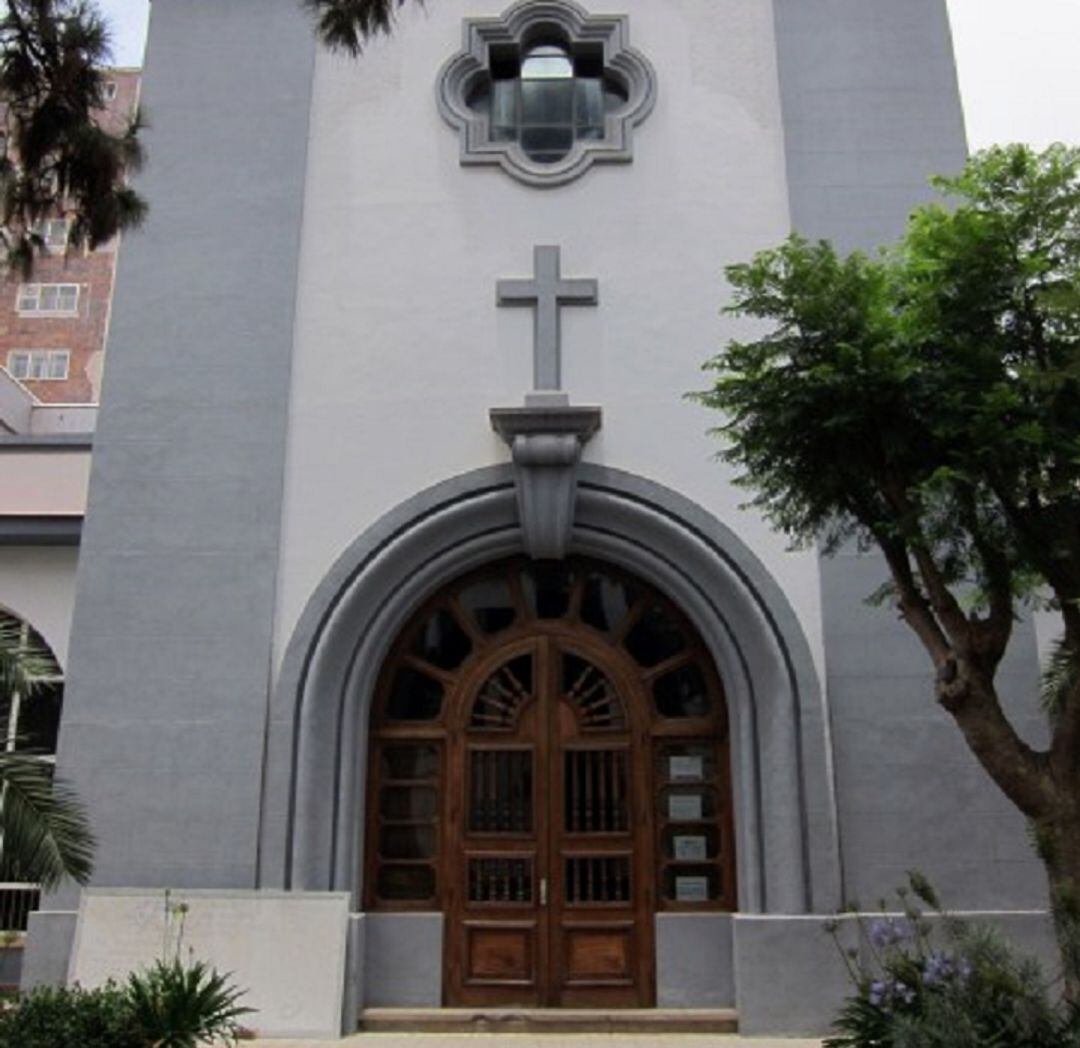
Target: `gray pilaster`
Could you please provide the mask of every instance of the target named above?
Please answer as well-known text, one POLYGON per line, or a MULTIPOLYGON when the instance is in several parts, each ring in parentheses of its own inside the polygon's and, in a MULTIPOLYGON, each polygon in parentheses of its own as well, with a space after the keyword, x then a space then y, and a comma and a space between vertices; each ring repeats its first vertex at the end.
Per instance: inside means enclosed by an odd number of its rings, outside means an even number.
MULTIPOLYGON (((1043 878, 1024 837, 1022 822, 968 753, 954 724, 934 704, 927 655, 889 609, 870 609, 863 602, 888 576, 881 558, 848 550, 821 563, 827 680, 846 895, 872 905, 915 865, 930 873, 949 904, 1001 908, 1042 905, 1043 878)), ((898 238, 913 207, 932 196, 928 176, 960 170, 967 152, 945 0, 774 0, 792 226, 806 237, 831 239, 841 250, 872 249, 898 238)), ((1027 627, 1021 628, 1000 680, 1023 733, 1037 743, 1040 729, 1031 701, 1035 682, 1034 642, 1027 627)))
POLYGON ((277 564, 294 307, 315 43, 309 20, 294 0, 162 0, 154 5, 142 99, 149 116, 148 165, 137 186, 151 204, 145 229, 125 239, 120 259, 73 622, 69 680, 59 752, 59 769, 86 802, 99 843, 94 883, 102 885, 241 888, 256 884, 259 805, 277 564))

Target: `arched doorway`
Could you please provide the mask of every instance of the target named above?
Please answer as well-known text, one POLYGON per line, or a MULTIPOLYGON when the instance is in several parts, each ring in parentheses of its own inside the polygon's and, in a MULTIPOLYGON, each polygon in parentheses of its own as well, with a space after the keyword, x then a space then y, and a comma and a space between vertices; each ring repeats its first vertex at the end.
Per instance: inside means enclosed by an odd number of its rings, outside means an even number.
POLYGON ((445 914, 443 999, 449 1005, 647 1006, 655 1002, 654 913, 731 910, 736 902, 727 712, 713 661, 694 628, 667 598, 626 571, 584 557, 553 565, 514 558, 483 568, 449 584, 417 612, 402 630, 379 677, 370 733, 365 904, 370 911, 439 910, 445 914))

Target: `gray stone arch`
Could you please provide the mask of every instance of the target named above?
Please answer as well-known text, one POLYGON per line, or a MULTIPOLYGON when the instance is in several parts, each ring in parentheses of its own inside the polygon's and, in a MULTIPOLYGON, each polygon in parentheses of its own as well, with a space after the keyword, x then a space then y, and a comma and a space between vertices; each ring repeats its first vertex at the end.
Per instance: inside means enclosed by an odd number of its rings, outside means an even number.
MULTIPOLYGON (((708 644, 726 689, 730 720, 740 911, 767 913, 828 912, 840 904, 841 882, 827 715, 809 647, 792 607, 771 575, 731 530, 690 500, 656 483, 622 471, 585 464, 581 468, 571 551, 622 566, 660 589, 684 610, 708 644)), ((440 483, 400 505, 362 534, 341 556, 310 598, 288 645, 275 691, 268 733, 260 841, 260 885, 267 887, 352 891, 357 910, 361 894, 368 724, 373 688, 390 645, 415 608, 435 590, 475 567, 522 551, 511 468, 500 466, 481 469, 440 483)))

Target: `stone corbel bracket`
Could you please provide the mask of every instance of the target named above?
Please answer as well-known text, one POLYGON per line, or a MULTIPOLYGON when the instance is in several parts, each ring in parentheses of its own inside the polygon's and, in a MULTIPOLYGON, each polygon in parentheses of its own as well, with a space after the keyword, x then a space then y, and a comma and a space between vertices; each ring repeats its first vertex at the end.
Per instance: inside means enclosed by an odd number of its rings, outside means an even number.
POLYGON ((535 559, 563 559, 569 546, 574 517, 578 471, 583 447, 601 426, 601 407, 595 406, 545 405, 523 407, 490 409, 491 426, 511 448, 518 508, 526 552, 535 559))
POLYGON ((656 99, 656 75, 649 61, 629 44, 629 24, 626 15, 592 15, 572 0, 522 0, 497 17, 466 18, 464 22, 463 49, 444 63, 437 80, 436 99, 442 118, 460 134, 460 161, 462 165, 497 164, 520 182, 539 187, 562 185, 582 175, 595 162, 629 162, 632 158, 632 130, 650 114, 656 99), (568 155, 557 163, 538 163, 530 159, 516 142, 495 142, 490 139, 487 117, 468 106, 467 99, 490 71, 490 49, 515 46, 523 50, 533 40, 554 34, 576 44, 591 42, 602 46, 604 72, 619 83, 628 96, 625 104, 607 116, 604 139, 595 141, 577 141, 568 155))

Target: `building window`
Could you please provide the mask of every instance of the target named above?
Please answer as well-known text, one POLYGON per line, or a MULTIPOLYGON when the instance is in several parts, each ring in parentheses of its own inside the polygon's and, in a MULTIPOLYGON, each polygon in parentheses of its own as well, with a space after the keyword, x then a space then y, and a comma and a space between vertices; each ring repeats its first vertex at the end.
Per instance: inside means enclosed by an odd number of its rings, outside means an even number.
POLYGON ((78 284, 46 283, 48 284, 24 284, 20 286, 17 301, 17 309, 20 314, 41 314, 64 315, 77 313, 80 288, 78 284))
POLYGON ((66 349, 31 349, 29 350, 13 350, 8 353, 7 369, 12 378, 23 380, 46 381, 67 379, 69 374, 70 351, 66 349))
POLYGON ((33 231, 36 236, 40 237, 47 249, 52 252, 63 252, 67 246, 70 225, 68 220, 60 218, 43 220, 35 225, 33 231))
POLYGON ((629 162, 632 158, 632 131, 651 111, 656 95, 655 76, 646 58, 628 45, 628 22, 625 16, 592 16, 571 0, 522 0, 498 18, 465 19, 466 48, 445 63, 438 80, 438 100, 443 117, 461 134, 461 164, 497 164, 520 181, 539 186, 560 185, 578 177, 596 162, 629 162))
POLYGON ((114 100, 116 96, 118 87, 117 82, 112 80, 106 80, 102 86, 102 97, 105 102, 110 102, 114 100))

